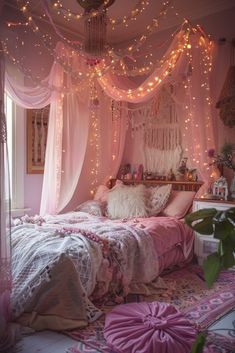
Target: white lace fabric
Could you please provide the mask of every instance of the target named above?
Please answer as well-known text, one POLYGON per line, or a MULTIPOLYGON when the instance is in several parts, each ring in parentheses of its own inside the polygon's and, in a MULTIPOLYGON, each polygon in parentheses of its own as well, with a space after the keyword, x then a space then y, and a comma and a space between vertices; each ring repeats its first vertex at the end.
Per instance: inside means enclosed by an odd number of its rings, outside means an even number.
MULTIPOLYGON (((12 258, 13 278, 13 286, 12 301, 14 316, 16 318, 26 311, 34 310, 34 305, 38 308, 47 307, 50 301, 44 293, 49 292, 51 284, 56 276, 61 280, 63 276, 67 279, 66 270, 59 265, 62 257, 73 264, 74 271, 70 271, 70 284, 76 284, 76 290, 73 294, 74 306, 82 303, 84 311, 80 309, 81 315, 78 319, 90 322, 98 318, 103 313, 92 303, 91 298, 103 295, 108 291, 115 295, 124 295, 130 282, 151 282, 158 274, 157 256, 155 252, 151 236, 143 230, 131 227, 124 223, 93 216, 80 212, 74 212, 64 215, 60 215, 46 218, 41 226, 34 224, 22 224, 13 228, 12 240, 13 254, 12 258), (105 241, 108 245, 108 253, 103 246, 105 241), (61 275, 56 272, 60 267, 61 275), (34 301, 45 301, 40 303, 34 301)), ((63 292, 61 296, 71 296, 71 293, 65 293, 66 289, 63 285, 63 292)), ((50 308, 49 311, 55 313, 56 308, 50 308)), ((58 301, 61 293, 56 293, 58 301)), ((73 312, 72 304, 69 311, 73 312)))

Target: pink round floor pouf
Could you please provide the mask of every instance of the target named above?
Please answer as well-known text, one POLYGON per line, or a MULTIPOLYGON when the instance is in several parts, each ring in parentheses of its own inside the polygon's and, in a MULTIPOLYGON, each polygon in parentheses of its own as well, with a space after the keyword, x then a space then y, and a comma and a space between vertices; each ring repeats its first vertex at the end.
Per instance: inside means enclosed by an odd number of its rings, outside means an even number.
POLYGON ((142 303, 137 303, 123 304, 116 307, 109 313, 106 316, 104 332, 104 336, 111 349, 118 353, 190 353, 193 344, 197 336, 197 332, 195 328, 184 315, 179 312, 175 307, 169 304, 156 302, 149 303, 144 302, 142 303))

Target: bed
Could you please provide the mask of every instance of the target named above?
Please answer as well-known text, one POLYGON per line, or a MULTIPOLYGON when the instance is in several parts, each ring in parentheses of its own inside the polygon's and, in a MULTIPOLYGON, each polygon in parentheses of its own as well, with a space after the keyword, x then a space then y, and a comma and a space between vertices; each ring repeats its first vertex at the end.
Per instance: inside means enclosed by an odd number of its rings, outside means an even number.
MULTIPOLYGON (((173 217, 160 212, 158 216, 122 218, 111 219, 102 215, 96 215, 86 212, 81 207, 75 211, 54 216, 38 217, 26 217, 15 222, 12 232, 12 271, 13 281, 12 302, 14 319, 23 325, 38 330, 48 329, 55 330, 67 330, 85 326, 101 316, 102 312, 96 304, 103 300, 114 300, 118 305, 129 292, 151 294, 151 285, 161 285, 158 281, 159 275, 165 270, 177 265, 183 265, 192 259, 193 250, 193 233, 184 223, 182 217, 173 217)), ((181 191, 175 191, 179 193, 195 192, 201 185, 200 183, 174 182, 162 183, 158 181, 152 181, 151 185, 155 187, 163 184, 172 185, 174 190, 179 186, 181 191)), ((111 191, 121 194, 114 186, 111 191)), ((168 205, 163 210, 170 209, 171 201, 168 205)), ((137 182, 126 182, 132 185, 137 182)))

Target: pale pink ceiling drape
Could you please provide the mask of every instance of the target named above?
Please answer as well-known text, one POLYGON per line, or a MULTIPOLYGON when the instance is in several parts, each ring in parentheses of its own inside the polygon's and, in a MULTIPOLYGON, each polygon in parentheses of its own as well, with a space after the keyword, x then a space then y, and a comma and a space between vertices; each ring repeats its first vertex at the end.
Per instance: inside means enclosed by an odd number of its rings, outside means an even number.
POLYGON ((193 29, 188 27, 184 30, 179 31, 174 38, 166 53, 160 62, 162 64, 140 85, 136 85, 126 77, 123 79, 105 69, 103 60, 96 65, 93 77, 89 73, 90 68, 84 56, 58 42, 55 50, 56 56, 49 75, 39 86, 32 89, 16 86, 8 75, 6 82, 8 90, 15 101, 27 108, 39 108, 51 103, 45 170, 41 206, 41 214, 50 213, 56 213, 70 209, 76 204, 70 201, 74 196, 76 189, 76 194, 83 194, 84 198, 89 196, 84 190, 101 181, 109 175, 115 176, 121 161, 124 145, 127 122, 126 117, 127 113, 126 106, 122 108, 122 112, 119 117, 115 117, 112 110, 112 100, 143 104, 159 92, 163 85, 170 84, 173 88, 172 94, 177 104, 186 152, 192 161, 191 165, 197 167, 200 177, 204 180, 208 179, 208 171, 205 167, 207 162, 207 150, 214 146, 214 141, 211 121, 208 80, 210 61, 210 42, 199 29, 193 29), (96 122, 98 134, 94 133, 94 118, 96 122), (93 90, 96 85, 96 100, 93 90), (203 133, 198 133, 201 128, 203 133))
POLYGON ((211 113, 211 102, 209 81, 211 57, 211 52, 212 48, 209 40, 199 28, 192 33, 181 30, 174 38, 169 48, 164 56, 161 68, 157 68, 140 86, 133 88, 132 81, 125 80, 120 80, 108 73, 98 80, 106 94, 110 95, 113 99, 122 100, 133 103, 143 103, 157 95, 164 85, 170 86, 172 90, 171 94, 175 101, 182 133, 182 143, 185 148, 185 154, 189 159, 189 165, 193 168, 197 168, 200 179, 206 182, 209 180, 209 172, 207 150, 215 146, 213 125, 211 113))

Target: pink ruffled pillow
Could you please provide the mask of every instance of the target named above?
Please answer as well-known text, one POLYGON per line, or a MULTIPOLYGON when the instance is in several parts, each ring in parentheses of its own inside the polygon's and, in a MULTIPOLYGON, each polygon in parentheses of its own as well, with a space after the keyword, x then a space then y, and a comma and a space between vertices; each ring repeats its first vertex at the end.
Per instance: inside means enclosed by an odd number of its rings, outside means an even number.
POLYGON ((187 213, 191 206, 193 202, 193 200, 196 194, 194 191, 173 191, 170 197, 167 205, 162 212, 163 217, 164 216, 175 217, 179 219, 183 218, 187 213))
POLYGON ((117 353, 132 353, 136 352, 141 353, 167 353, 190 353, 193 344, 196 338, 197 332, 193 324, 173 306, 169 304, 156 302, 148 303, 144 302, 140 303, 123 304, 118 306, 106 315, 104 334, 106 340, 111 349, 117 353))

